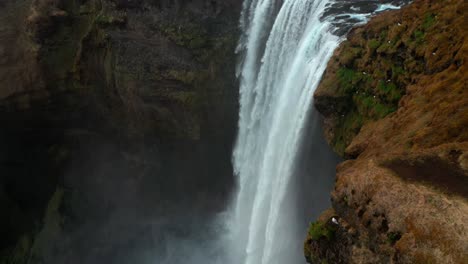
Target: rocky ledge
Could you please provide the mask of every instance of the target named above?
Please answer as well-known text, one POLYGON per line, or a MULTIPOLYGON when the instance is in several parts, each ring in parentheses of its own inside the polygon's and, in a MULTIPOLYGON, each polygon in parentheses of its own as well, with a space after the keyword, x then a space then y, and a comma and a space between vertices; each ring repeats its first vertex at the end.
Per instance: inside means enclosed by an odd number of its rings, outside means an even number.
POLYGON ((337 178, 332 197, 333 208, 323 214, 316 223, 312 223, 304 247, 306 258, 310 263, 466 263, 468 248, 468 109, 466 25, 464 18, 466 7, 462 0, 431 1, 427 0, 417 0, 402 9, 383 13, 375 17, 366 25, 352 30, 347 40, 338 48, 330 62, 322 81, 314 96, 316 108, 325 116, 325 134, 330 145, 340 154, 347 159, 337 167, 337 178))

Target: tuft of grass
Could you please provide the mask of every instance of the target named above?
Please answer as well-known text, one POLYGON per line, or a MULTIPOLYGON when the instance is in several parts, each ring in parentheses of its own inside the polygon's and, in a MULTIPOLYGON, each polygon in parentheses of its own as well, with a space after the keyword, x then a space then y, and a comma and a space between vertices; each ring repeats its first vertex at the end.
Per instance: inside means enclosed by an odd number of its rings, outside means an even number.
POLYGON ((356 84, 360 81, 361 77, 360 79, 359 73, 358 75, 356 71, 343 67, 337 71, 338 80, 339 78, 340 87, 347 93, 353 92, 355 89, 356 84))
POLYGON ((392 77, 396 79, 398 76, 403 75, 406 73, 406 72, 403 67, 399 66, 392 66, 392 77))
POLYGON ((357 112, 357 110, 353 110, 353 111, 349 113, 342 117, 338 123, 333 141, 334 150, 339 154, 344 156, 345 149, 350 143, 352 139, 360 130, 360 129, 365 122, 365 116, 357 112))
POLYGON ((426 14, 424 20, 423 25, 422 25, 424 29, 428 30, 431 26, 435 24, 436 20, 436 16, 434 14, 428 13, 430 14, 426 14))
POLYGON ((381 46, 381 44, 378 40, 374 39, 371 39, 368 43, 369 47, 373 50, 375 50, 381 46))
POLYGON ((425 33, 424 32, 420 30, 416 30, 413 35, 415 40, 417 43, 421 43, 423 42, 425 37, 425 33))
POLYGON ((312 240, 316 241, 320 239, 321 238, 326 238, 327 240, 331 240, 334 236, 336 230, 326 226, 324 223, 320 222, 316 222, 310 223, 309 230, 309 234, 312 240))
POLYGON ((384 99, 384 101, 389 103, 396 104, 398 103, 402 96, 402 94, 400 90, 397 86, 397 85, 391 82, 389 83, 385 83, 384 81, 380 81, 377 86, 377 89, 384 99))
POLYGON ((341 54, 339 59, 340 59, 341 64, 346 65, 351 65, 354 60, 360 56, 361 56, 362 52, 362 49, 360 48, 350 47, 346 49, 345 49, 343 53, 341 54))
POLYGON ((396 107, 386 105, 379 103, 377 103, 374 107, 374 117, 378 119, 384 118, 386 116, 396 111, 396 107))
POLYGON ((346 205, 349 205, 349 200, 348 196, 345 195, 343 198, 343 202, 344 201, 346 205))

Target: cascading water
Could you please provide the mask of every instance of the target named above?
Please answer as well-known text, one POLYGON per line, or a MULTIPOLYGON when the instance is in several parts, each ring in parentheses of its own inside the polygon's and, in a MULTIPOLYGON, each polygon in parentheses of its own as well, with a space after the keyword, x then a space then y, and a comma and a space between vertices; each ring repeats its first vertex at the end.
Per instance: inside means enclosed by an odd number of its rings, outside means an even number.
MULTIPOLYGON (((233 263, 254 264, 270 264, 303 263, 304 259, 300 249, 305 230, 300 238, 294 230, 296 225, 304 219, 298 221, 294 197, 297 170, 298 160, 308 123, 313 118, 318 118, 313 109, 312 97, 329 59, 342 38, 336 36, 338 30, 345 31, 353 25, 364 22, 372 14, 366 10, 362 13, 343 15, 343 3, 350 10, 360 10, 350 1, 344 1, 333 7, 334 1, 327 0, 245 0, 241 20, 241 28, 243 32, 238 51, 244 58, 239 68, 238 76, 240 80, 240 113, 238 138, 233 155, 235 173, 239 176, 239 188, 233 209, 234 214, 231 226, 233 246, 231 252, 236 257, 233 263), (342 11, 335 14, 324 14, 334 8, 342 11)), ((363 6, 374 5, 374 11, 378 5, 368 0, 363 6)))
POLYGON ((330 33, 330 23, 320 22, 320 18, 328 1, 288 0, 283 2, 271 28, 268 18, 274 16, 278 2, 274 0, 253 0, 244 2, 243 27, 246 37, 240 48, 244 50, 246 56, 240 74, 240 115, 238 141, 233 156, 235 171, 239 178, 239 190, 236 206, 236 213, 234 226, 236 234, 235 240, 237 244, 245 246, 238 255, 245 255, 245 264, 260 264, 283 263, 282 256, 288 256, 289 261, 295 262, 288 253, 297 243, 297 239, 288 225, 296 223, 295 214, 288 209, 293 207, 287 195, 293 174, 295 162, 300 148, 301 139, 311 112, 313 93, 332 53, 339 42, 339 38, 330 33), (271 31, 265 45, 261 34, 270 27, 271 31))

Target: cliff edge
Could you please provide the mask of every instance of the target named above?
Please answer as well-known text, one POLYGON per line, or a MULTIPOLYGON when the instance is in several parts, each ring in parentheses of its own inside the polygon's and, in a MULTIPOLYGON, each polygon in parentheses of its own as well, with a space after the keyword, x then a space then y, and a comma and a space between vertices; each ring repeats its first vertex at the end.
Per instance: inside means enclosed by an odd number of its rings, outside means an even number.
POLYGON ((347 159, 337 167, 337 178, 332 197, 333 208, 323 214, 316 223, 312 223, 304 247, 306 258, 310 263, 466 263, 468 247, 468 107, 466 25, 464 15, 467 11, 466 4, 460 0, 432 1, 418 0, 400 10, 385 12, 373 18, 367 25, 353 29, 347 40, 341 44, 330 61, 321 83, 314 96, 316 107, 325 118, 325 134, 329 143, 337 152, 347 159))

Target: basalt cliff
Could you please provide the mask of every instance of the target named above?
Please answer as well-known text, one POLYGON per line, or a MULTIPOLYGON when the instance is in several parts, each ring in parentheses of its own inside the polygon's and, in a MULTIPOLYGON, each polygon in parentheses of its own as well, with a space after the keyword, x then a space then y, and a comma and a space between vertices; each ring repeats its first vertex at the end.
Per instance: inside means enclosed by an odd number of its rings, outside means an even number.
POLYGON ((400 10, 388 11, 376 16, 366 25, 353 29, 347 38, 336 51, 314 96, 315 105, 324 117, 324 131, 329 144, 346 159, 337 168, 337 176, 332 198, 333 208, 323 213, 319 220, 311 224, 304 246, 306 258, 310 263, 466 263, 468 256, 468 111, 466 19, 466 3, 461 0, 449 0, 439 1, 417 0, 400 10))
MULTIPOLYGON (((166 239, 161 233, 183 216, 188 223, 181 223, 175 236, 184 237, 204 228, 203 216, 192 214, 192 210, 211 215, 222 209, 233 184, 230 160, 238 113, 237 81, 235 77, 235 48, 238 37, 238 18, 242 1, 230 0, 176 0, 6 0, 0 2, 0 141, 0 209, 0 263, 146 263, 144 259, 158 254, 155 238, 166 239)), ((180 258, 188 257, 180 245, 179 252, 180 258)))

